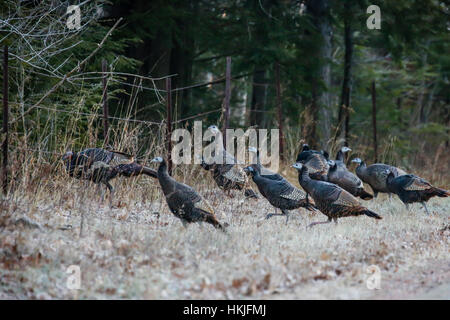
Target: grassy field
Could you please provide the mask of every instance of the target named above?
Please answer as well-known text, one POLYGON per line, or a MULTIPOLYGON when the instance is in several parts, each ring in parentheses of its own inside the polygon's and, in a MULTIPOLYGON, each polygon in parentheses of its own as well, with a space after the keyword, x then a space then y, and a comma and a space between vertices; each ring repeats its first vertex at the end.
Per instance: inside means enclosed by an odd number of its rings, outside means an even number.
MULTIPOLYGON (((2 205, 2 214, 0 218, 0 299, 290 299, 345 299, 450 298, 450 258, 449 249, 450 221, 450 199, 434 198, 427 202, 431 215, 427 216, 420 204, 414 204, 409 212, 396 196, 391 199, 382 194, 375 200, 363 203, 384 217, 379 221, 366 217, 341 218, 338 224, 325 224, 306 229, 309 222, 327 220, 320 212, 312 214, 301 209, 293 211, 287 226, 283 217, 274 217, 265 221, 265 214, 275 211, 264 198, 244 201, 242 195, 236 191, 231 199, 214 186, 208 172, 192 171, 196 181, 189 181, 217 210, 217 215, 221 221, 229 223, 228 234, 224 234, 207 225, 192 224, 186 229, 169 211, 156 180, 146 177, 131 179, 117 179, 112 183, 117 187, 116 208, 110 209, 107 201, 100 203, 100 197, 95 194, 95 186, 61 176, 28 183, 29 187, 17 188, 2 205), (81 273, 81 288, 77 290, 68 289, 66 284, 69 274, 65 272, 70 265, 79 265, 81 273), (366 270, 373 264, 381 270, 380 290, 369 290, 365 281, 371 276, 366 270)), ((289 179, 298 185, 294 172, 289 171, 289 179)))

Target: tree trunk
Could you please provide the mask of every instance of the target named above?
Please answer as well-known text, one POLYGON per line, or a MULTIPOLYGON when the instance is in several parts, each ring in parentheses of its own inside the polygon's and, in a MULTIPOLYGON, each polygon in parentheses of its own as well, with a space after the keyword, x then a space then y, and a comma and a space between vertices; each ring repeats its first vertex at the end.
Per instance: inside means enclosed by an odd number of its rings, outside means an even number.
POLYGON ((377 115, 376 106, 376 88, 375 81, 373 81, 372 84, 372 93, 372 117, 373 137, 374 159, 374 162, 377 163, 378 161, 378 157, 377 138, 377 132, 376 113, 377 115))
MULTIPOLYGON (((171 61, 170 74, 177 74, 177 76, 173 78, 173 83, 172 85, 174 89, 187 86, 192 84, 192 68, 195 51, 194 30, 193 25, 197 22, 187 18, 183 19, 177 19, 177 24, 180 30, 181 35, 174 42, 174 46, 171 53, 171 61)), ((176 92, 175 100, 177 104, 177 108, 179 111, 178 117, 183 118, 188 115, 190 106, 189 96, 191 96, 192 90, 184 90, 176 92)), ((197 19, 198 15, 198 2, 190 0, 182 2, 185 7, 185 10, 192 13, 193 19, 197 19)))
POLYGON ((306 107, 304 119, 304 124, 302 134, 304 138, 311 148, 315 149, 319 148, 318 137, 316 131, 317 120, 318 116, 317 95, 317 81, 313 79, 312 82, 312 97, 310 105, 306 107))
POLYGON ((345 46, 344 69, 344 73, 341 96, 339 108, 338 121, 338 125, 336 137, 341 135, 342 128, 344 128, 344 145, 348 146, 349 138, 349 125, 350 113, 351 95, 352 67, 353 45, 351 22, 351 11, 350 4, 347 0, 344 5, 345 10, 344 21, 344 36, 345 46))
POLYGON ((283 124, 282 102, 281 91, 281 90, 280 67, 279 62, 275 62, 275 82, 276 82, 277 110, 278 125, 279 131, 279 152, 281 160, 284 160, 284 145, 283 124))
POLYGON ((398 122, 400 128, 404 127, 403 126, 403 120, 402 103, 402 97, 398 97, 396 101, 396 103, 398 114, 397 122, 398 122))
POLYGON ((261 126, 263 122, 263 119, 265 107, 266 83, 265 75, 266 71, 261 68, 255 68, 253 76, 252 93, 252 97, 250 109, 250 125, 256 125, 261 126))
POLYGON ((318 33, 311 34, 312 37, 320 36, 320 43, 314 49, 312 53, 319 62, 318 67, 313 72, 313 80, 311 81, 312 89, 312 96, 311 103, 306 111, 306 117, 309 123, 305 123, 305 131, 312 135, 304 137, 313 145, 314 143, 317 146, 319 140, 316 126, 319 124, 323 135, 323 141, 328 141, 330 137, 330 128, 331 124, 329 107, 330 105, 330 95, 328 89, 331 83, 330 63, 332 47, 331 45, 332 33, 332 26, 330 20, 330 4, 329 0, 312 0, 307 2, 307 8, 312 17, 313 23, 318 33), (321 118, 318 117, 321 113, 321 118))

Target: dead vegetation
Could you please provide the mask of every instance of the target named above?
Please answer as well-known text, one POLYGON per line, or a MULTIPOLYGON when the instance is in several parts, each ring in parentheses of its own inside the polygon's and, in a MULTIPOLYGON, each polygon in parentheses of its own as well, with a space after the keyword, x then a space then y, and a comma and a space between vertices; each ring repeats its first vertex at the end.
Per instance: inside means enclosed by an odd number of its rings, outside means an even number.
MULTIPOLYGON (((64 137, 58 137, 59 152, 49 154, 31 151, 20 147, 29 145, 13 138, 11 157, 9 195, 0 204, 0 299, 257 299, 348 298, 355 299, 378 298, 413 298, 433 291, 433 298, 449 298, 448 290, 439 290, 450 282, 449 245, 449 199, 431 199, 428 204, 432 216, 427 216, 419 204, 413 206, 409 213, 397 197, 390 200, 385 194, 363 204, 383 216, 383 220, 377 221, 364 217, 341 218, 339 224, 319 225, 307 231, 306 226, 313 221, 327 220, 321 213, 311 214, 302 209, 293 211, 288 226, 283 218, 265 220, 265 215, 275 209, 263 198, 245 201, 243 195, 236 191, 231 199, 217 188, 210 174, 197 165, 178 165, 175 171, 177 180, 191 185, 215 207, 218 219, 229 224, 228 233, 224 234, 207 225, 191 225, 186 229, 169 211, 157 181, 149 177, 118 178, 112 182, 116 189, 114 209, 109 208, 107 199, 101 204, 94 185, 67 177, 60 156, 78 140, 70 129, 64 137), (377 265, 381 271, 381 290, 367 290, 367 266, 377 265), (80 266, 81 290, 69 290, 67 268, 72 265, 80 266)), ((123 127, 110 140, 114 149, 140 155, 137 159, 148 164, 152 157, 165 154, 162 132, 143 137, 137 127, 123 127)), ((442 175, 427 169, 419 174, 435 185, 449 189, 448 164, 445 152, 429 161, 442 175)), ((297 172, 286 162, 279 172, 298 187, 297 172)), ((83 146, 94 146, 98 138, 93 132, 83 146)))
MULTIPOLYGON (((192 165, 179 170, 190 185, 195 184, 197 189, 217 210, 217 216, 221 221, 229 223, 228 234, 224 234, 207 225, 190 225, 187 229, 169 212, 156 180, 147 177, 115 180, 117 208, 109 209, 107 202, 100 204, 100 197, 91 192, 96 187, 65 177, 62 168, 54 167, 51 177, 31 180, 26 187, 18 186, 2 204, 0 226, 0 299, 105 299, 257 299, 348 298, 355 299, 378 298, 412 298, 448 284, 450 280, 449 247, 449 215, 450 202, 447 198, 429 200, 431 216, 427 216, 420 205, 414 205, 409 213, 397 198, 388 199, 386 194, 364 204, 384 217, 381 221, 360 217, 340 219, 339 224, 322 225, 306 230, 306 224, 327 218, 320 213, 313 215, 303 210, 293 211, 290 223, 285 226, 285 219, 264 219, 265 215, 275 209, 264 199, 244 201, 242 195, 236 191, 231 199, 215 188, 209 174, 192 165), (81 290, 67 289, 67 267, 78 264, 81 271, 81 290), (377 265, 381 271, 381 290, 368 290, 366 284, 369 265, 377 265)), ((285 168, 290 180, 298 186, 293 169, 285 168)), ((440 290, 436 298, 449 298, 447 290, 440 290)))

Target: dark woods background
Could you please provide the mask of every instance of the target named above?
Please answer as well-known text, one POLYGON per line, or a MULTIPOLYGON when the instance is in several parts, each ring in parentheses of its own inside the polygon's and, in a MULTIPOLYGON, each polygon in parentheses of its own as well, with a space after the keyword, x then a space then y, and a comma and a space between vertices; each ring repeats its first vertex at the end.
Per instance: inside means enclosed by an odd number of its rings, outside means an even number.
MULTIPOLYGON (((448 172, 450 109, 449 3, 440 0, 352 1, 308 0, 177 1, 117 0, 80 2, 82 29, 72 33, 66 31, 64 14, 68 5, 80 3, 75 1, 2 1, 2 19, 11 18, 0 29, 1 43, 10 46, 10 116, 17 120, 11 126, 13 144, 53 151, 102 144, 103 130, 101 117, 91 118, 82 114, 101 114, 102 94, 101 75, 93 73, 102 71, 102 60, 106 60, 108 71, 142 75, 154 78, 172 75, 172 87, 177 88, 224 79, 226 56, 232 58, 231 107, 230 128, 253 126, 278 128, 277 93, 277 67, 279 71, 281 115, 287 160, 291 161, 302 142, 307 142, 315 148, 333 150, 346 143, 360 156, 371 162, 377 159, 410 168, 430 168, 437 172, 448 172), (92 52, 120 16, 123 20, 101 48, 73 77, 48 96, 40 105, 53 109, 79 112, 76 118, 71 114, 36 108, 23 115, 67 73, 92 52), (374 4, 381 8, 381 30, 367 29, 367 7, 374 4), (373 101, 376 95, 377 154, 374 153, 373 101), (68 33, 59 38, 56 31, 68 33)), ((154 88, 165 89, 165 81, 144 80, 128 75, 116 74, 108 79, 109 115, 158 122, 165 118, 165 93, 156 94, 154 88)), ((225 81, 219 82, 173 93, 174 120, 221 108, 224 97, 225 81)), ((134 127, 135 137, 119 147, 140 154, 161 130, 151 124, 134 127)), ((135 124, 111 119, 111 128, 117 135, 135 124)), ((195 120, 203 120, 205 126, 222 121, 220 111, 211 113, 195 120)), ((192 127, 192 120, 174 125, 192 127)))

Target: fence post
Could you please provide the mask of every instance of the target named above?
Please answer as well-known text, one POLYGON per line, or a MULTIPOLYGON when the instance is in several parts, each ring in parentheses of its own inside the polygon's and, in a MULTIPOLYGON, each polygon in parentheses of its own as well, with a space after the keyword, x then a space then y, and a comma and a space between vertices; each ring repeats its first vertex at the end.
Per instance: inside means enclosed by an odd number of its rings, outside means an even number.
POLYGON ((280 71, 279 62, 276 62, 275 67, 276 87, 277 107, 279 134, 279 148, 280 156, 283 161, 284 158, 284 145, 283 128, 282 107, 281 91, 280 76, 280 71))
POLYGON ((168 171, 171 176, 172 172, 172 156, 171 158, 172 146, 171 140, 172 132, 172 115, 171 86, 171 78, 169 77, 167 78, 166 79, 166 102, 167 124, 167 153, 168 171))
POLYGON ((223 125, 222 129, 223 135, 223 143, 225 149, 226 147, 226 130, 229 126, 230 108, 231 86, 231 57, 226 57, 226 69, 225 96, 224 102, 223 117, 223 125))
POLYGON ((109 118, 108 102, 107 99, 108 98, 107 91, 107 62, 103 58, 102 63, 102 70, 103 76, 102 80, 103 86, 103 93, 102 97, 103 107, 103 115, 104 137, 104 145, 108 145, 109 139, 109 122, 108 124, 109 118))
POLYGON ((8 173, 7 171, 8 161, 8 115, 9 111, 8 106, 8 46, 6 45, 4 46, 3 67, 3 129, 2 131, 3 135, 2 150, 3 154, 2 171, 2 183, 3 191, 4 195, 7 195, 8 179, 8 173))
POLYGON ((372 91, 371 89, 372 97, 372 118, 373 134, 373 138, 374 156, 374 160, 376 164, 378 161, 377 142, 377 132, 376 115, 377 111, 376 110, 376 90, 375 81, 372 81, 372 91))

